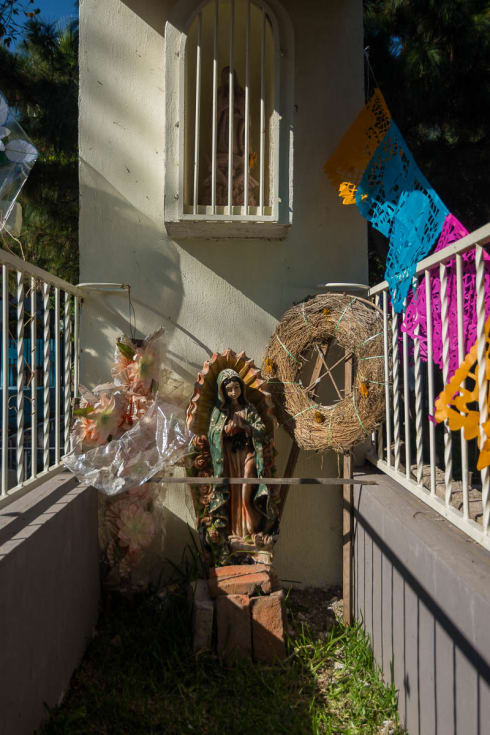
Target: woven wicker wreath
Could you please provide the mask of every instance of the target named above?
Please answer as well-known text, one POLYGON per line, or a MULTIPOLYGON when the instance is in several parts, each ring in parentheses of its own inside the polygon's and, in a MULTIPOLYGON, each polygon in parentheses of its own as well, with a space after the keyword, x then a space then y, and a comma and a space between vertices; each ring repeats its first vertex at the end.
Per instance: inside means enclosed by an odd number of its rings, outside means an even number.
MULTIPOLYGON (((383 316, 379 309, 362 298, 338 293, 329 293, 316 296, 289 309, 282 318, 268 346, 261 373, 266 378, 275 406, 277 419, 296 441, 299 447, 306 450, 323 450, 332 449, 340 453, 348 451, 365 439, 383 421, 385 406, 385 384, 383 338, 383 316), (300 383, 299 376, 307 355, 315 345, 327 350, 324 361, 327 366, 328 346, 335 340, 345 351, 345 358, 352 354, 353 366, 353 391, 336 402, 331 405, 322 405, 315 401, 315 394, 300 383)), ((322 373, 328 374, 326 367, 322 367, 322 373)))

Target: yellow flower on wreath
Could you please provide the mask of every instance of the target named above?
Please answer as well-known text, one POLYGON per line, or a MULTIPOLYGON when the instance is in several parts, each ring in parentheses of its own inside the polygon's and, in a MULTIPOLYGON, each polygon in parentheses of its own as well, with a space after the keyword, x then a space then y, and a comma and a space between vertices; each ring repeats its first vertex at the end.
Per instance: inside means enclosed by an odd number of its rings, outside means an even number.
POLYGON ((369 394, 369 390, 367 385, 364 381, 359 384, 359 392, 362 397, 366 397, 367 398, 369 394))
POLYGON ((267 374, 272 374, 274 371, 274 363, 268 356, 265 361, 265 370, 267 374))
MULTIPOLYGON (((465 440, 477 439, 480 453, 476 469, 480 470, 490 465, 490 418, 483 426, 487 438, 481 448, 480 411, 468 408, 470 403, 478 403, 479 397, 479 390, 478 383, 479 369, 477 364, 478 341, 476 341, 469 352, 435 402, 435 419, 438 424, 447 420, 450 429, 454 431, 463 429, 465 440), (474 380, 474 387, 470 390, 462 385, 466 379, 474 380)), ((486 381, 490 381, 490 317, 485 324, 485 337, 487 346, 485 358, 486 381)), ((487 390, 487 403, 490 411, 490 396, 487 390)))

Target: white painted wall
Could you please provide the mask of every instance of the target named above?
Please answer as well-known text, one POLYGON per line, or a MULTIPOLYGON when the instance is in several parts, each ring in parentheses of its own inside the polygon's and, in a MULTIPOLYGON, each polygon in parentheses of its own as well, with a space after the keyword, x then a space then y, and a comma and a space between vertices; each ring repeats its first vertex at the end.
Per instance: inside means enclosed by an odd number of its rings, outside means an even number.
MULTIPOLYGON (((214 350, 244 350, 260 365, 268 340, 285 309, 313 292, 313 285, 323 281, 367 282, 366 229, 355 207, 343 207, 321 168, 363 104, 362 19, 361 0, 283 0, 295 30, 295 78, 294 223, 286 241, 170 241, 163 227, 164 172, 163 167, 164 92, 163 37, 166 15, 175 2, 158 0, 80 0, 80 280, 130 282, 138 332, 146 333, 164 324, 169 342, 169 359, 172 367, 192 384, 199 369, 214 350)), ((339 489, 308 488, 291 489, 275 554, 278 572, 283 579, 323 586, 341 581, 341 509, 339 489)), ((127 298, 106 294, 84 303, 82 322, 82 381, 90 385, 107 380, 116 335, 129 330, 127 298)), ((184 522, 193 523, 182 489, 169 491, 169 554, 178 559, 187 540, 184 522)), ((316 476, 322 469, 319 455, 301 455, 296 473, 316 476)), ((290 440, 278 430, 278 471, 283 472, 290 440)), ((338 467, 335 455, 323 457, 323 471, 335 475, 338 467)))

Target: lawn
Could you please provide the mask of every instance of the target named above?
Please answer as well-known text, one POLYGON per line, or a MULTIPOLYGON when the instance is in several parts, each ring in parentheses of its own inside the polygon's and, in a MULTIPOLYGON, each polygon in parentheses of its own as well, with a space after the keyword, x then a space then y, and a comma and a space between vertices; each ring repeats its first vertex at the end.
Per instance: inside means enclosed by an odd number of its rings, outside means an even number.
POLYGON ((249 735, 261 732, 271 735, 352 734, 398 735, 404 732, 397 723, 397 694, 393 687, 386 687, 374 667, 372 652, 360 625, 345 628, 339 617, 341 606, 336 593, 316 590, 292 591, 287 598, 289 632, 287 660, 275 667, 244 662, 226 669, 210 651, 193 656, 185 587, 176 585, 162 595, 146 594, 131 600, 113 596, 107 599, 96 634, 89 646, 85 658, 73 677, 70 690, 61 706, 50 711, 50 718, 40 731, 40 735, 149 735, 199 733, 214 735, 249 735))

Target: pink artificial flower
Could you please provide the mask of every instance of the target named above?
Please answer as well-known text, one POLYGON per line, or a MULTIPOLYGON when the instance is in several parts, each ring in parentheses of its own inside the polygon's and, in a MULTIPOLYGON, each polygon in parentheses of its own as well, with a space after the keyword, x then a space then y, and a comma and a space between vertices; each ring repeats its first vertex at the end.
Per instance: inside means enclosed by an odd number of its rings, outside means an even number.
POLYGON ((110 436, 115 434, 121 422, 122 418, 121 404, 114 396, 110 396, 102 392, 95 407, 94 415, 95 433, 98 438, 98 444, 102 444, 106 442, 110 436))
POLYGON ((92 396, 93 400, 92 405, 82 399, 79 411, 81 415, 77 419, 73 431, 74 436, 87 448, 101 446, 109 440, 118 436, 123 419, 127 404, 127 397, 122 392, 113 393, 102 391, 92 396))
POLYGON ((160 367, 157 350, 150 344, 143 348, 137 348, 132 361, 128 366, 126 371, 128 376, 129 382, 132 388, 133 392, 141 394, 149 394, 153 380, 158 381, 160 367))
POLYGON ((117 522, 118 530, 118 536, 121 546, 128 547, 130 553, 134 553, 150 544, 155 531, 155 525, 151 513, 143 510, 140 506, 135 503, 128 503, 121 511, 120 517, 117 522))
POLYGON ((80 440, 85 447, 94 447, 104 442, 100 442, 96 429, 95 422, 91 417, 79 417, 76 422, 73 429, 73 435, 80 440))
POLYGON ((132 341, 125 337, 123 337, 117 340, 115 354, 115 360, 111 372, 116 384, 127 386, 129 385, 129 379, 127 370, 133 359, 135 354, 135 347, 132 341))
POLYGON ((123 355, 122 353, 118 352, 117 358, 111 370, 111 373, 116 382, 122 385, 127 385, 129 381, 127 370, 133 359, 123 355))
POLYGON ((140 505, 150 500, 151 490, 151 486, 148 484, 143 484, 129 489, 127 492, 128 497, 130 497, 134 503, 136 500, 140 505))
POLYGON ((139 421, 147 411, 150 400, 148 396, 140 395, 132 395, 131 398, 131 404, 132 419, 133 423, 139 421))
POLYGON ((143 395, 126 392, 125 395, 127 402, 126 408, 122 416, 120 427, 123 432, 128 430, 143 417, 147 410, 150 402, 150 397, 143 395))

